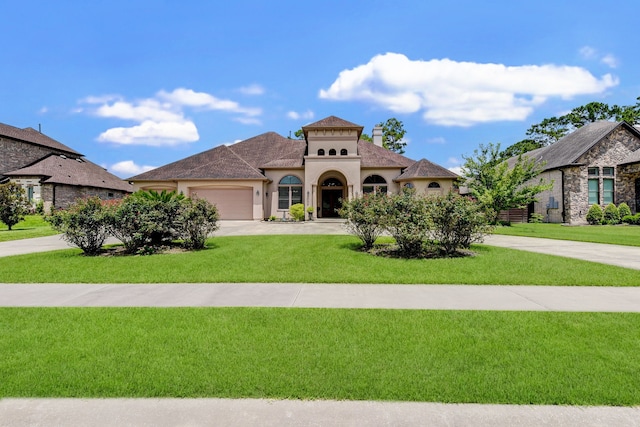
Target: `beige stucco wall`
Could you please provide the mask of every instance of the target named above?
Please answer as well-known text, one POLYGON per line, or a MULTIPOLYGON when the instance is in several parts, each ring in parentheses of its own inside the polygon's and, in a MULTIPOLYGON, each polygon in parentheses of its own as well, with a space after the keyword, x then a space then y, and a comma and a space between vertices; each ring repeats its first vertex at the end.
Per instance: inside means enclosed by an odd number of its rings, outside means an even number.
MULTIPOLYGON (((264 184, 264 218, 269 218, 271 215, 281 219, 282 217, 289 218, 288 210, 278 210, 278 187, 281 179, 286 176, 291 175, 295 176, 301 180, 304 188, 305 178, 305 172, 303 168, 294 168, 290 169, 273 169, 265 170, 265 175, 270 181, 264 184)), ((303 196, 303 203, 304 201, 304 194, 303 196)))
POLYGON ((407 183, 413 184, 417 194, 436 195, 444 195, 454 190, 454 179, 438 178, 433 179, 429 178, 430 179, 414 179, 406 181, 401 181, 402 187, 407 183), (437 182, 440 186, 440 188, 428 188, 428 185, 432 182, 437 182))

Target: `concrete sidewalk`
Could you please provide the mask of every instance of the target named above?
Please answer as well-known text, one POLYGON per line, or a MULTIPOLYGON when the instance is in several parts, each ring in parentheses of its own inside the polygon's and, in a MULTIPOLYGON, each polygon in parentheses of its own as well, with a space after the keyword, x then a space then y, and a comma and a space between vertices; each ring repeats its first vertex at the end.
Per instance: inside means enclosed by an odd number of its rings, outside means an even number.
POLYGON ((640 425, 640 407, 588 407, 566 406, 454 404, 411 402, 265 400, 257 399, 2 399, 0 403, 0 426, 25 427, 45 426, 49 427, 62 426, 105 427, 148 426, 164 427, 183 426, 252 426, 271 427, 340 426, 430 426, 437 427, 464 426, 485 427, 571 426, 590 427, 613 426, 620 427, 640 425))
POLYGON ((640 312, 640 287, 593 287, 462 285, 408 285, 350 284, 241 283, 202 283, 198 284, 0 284, 0 306, 27 307, 31 306, 50 307, 281 307, 316 308, 472 310, 557 311, 602 312, 640 312))

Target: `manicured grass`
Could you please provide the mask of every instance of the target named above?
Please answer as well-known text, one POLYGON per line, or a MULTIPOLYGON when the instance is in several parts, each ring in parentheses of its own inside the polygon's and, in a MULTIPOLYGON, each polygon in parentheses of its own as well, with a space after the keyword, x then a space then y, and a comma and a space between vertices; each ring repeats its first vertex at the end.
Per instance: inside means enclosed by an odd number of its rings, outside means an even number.
POLYGON ((560 224, 549 224, 545 223, 537 224, 519 224, 503 227, 497 227, 493 230, 495 234, 535 237, 566 240, 634 246, 640 246, 640 226, 619 225, 613 226, 609 225, 599 226, 564 226, 560 224))
POLYGON ((480 245, 473 248, 478 254, 472 257, 443 259, 394 259, 375 256, 359 251, 359 240, 352 236, 281 235, 277 236, 248 236, 215 238, 209 241, 210 248, 199 252, 145 256, 85 257, 76 249, 0 258, 0 283, 100 283, 263 282, 341 283, 470 284, 640 286, 640 274, 634 270, 566 258, 480 245))
POLYGON ((640 314, 623 313, 502 312, 238 308, 4 308, 0 310, 0 397, 199 397, 382 400, 573 405, 640 405, 640 314))
POLYGON ((57 234, 59 233, 51 228, 50 224, 45 221, 41 215, 27 215, 24 220, 13 226, 10 232, 4 223, 0 222, 0 242, 48 236, 57 234))

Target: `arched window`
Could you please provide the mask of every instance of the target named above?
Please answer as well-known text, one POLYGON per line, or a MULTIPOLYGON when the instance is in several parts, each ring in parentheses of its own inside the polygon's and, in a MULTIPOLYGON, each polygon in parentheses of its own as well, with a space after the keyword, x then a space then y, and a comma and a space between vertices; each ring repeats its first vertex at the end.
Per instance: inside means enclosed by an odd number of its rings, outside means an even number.
POLYGON ((329 178, 325 180, 324 180, 322 184, 322 187, 338 187, 343 186, 342 182, 336 178, 329 178))
POLYGON ((323 149, 319 149, 317 153, 318 156, 324 156, 325 154, 325 150, 323 149))
POLYGON ((302 203, 302 181, 298 177, 291 175, 287 175, 280 180, 278 188, 278 209, 288 209, 292 204, 302 203))
POLYGON ((342 156, 346 156, 348 153, 347 149, 343 149, 345 148, 341 149, 340 154, 342 156))
POLYGON ((414 184, 410 182, 408 182, 404 184, 404 187, 410 189, 414 188, 414 184))
POLYGON ((363 194, 372 193, 387 193, 388 189, 386 180, 382 177, 378 175, 371 175, 364 180, 363 185, 363 194))
POLYGON ((428 188, 432 189, 436 189, 441 188, 439 183, 435 182, 432 182, 428 184, 428 188))
POLYGON ((330 149, 329 151, 329 155, 331 156, 335 156, 336 154, 336 150, 334 149, 330 149))

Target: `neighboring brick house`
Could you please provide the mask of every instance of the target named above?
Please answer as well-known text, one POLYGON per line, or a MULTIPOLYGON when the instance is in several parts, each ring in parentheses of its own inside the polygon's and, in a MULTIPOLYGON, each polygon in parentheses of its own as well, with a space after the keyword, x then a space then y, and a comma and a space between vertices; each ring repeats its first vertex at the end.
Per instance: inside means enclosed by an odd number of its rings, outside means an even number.
POLYGON ((79 198, 95 196, 105 199, 121 198, 134 190, 132 185, 111 174, 101 167, 89 161, 76 151, 32 128, 21 129, 0 123, 0 182, 12 181, 21 184, 25 189, 28 199, 34 205, 42 199, 47 210, 51 207, 64 208, 79 198))
POLYGON ((640 212, 640 130, 624 122, 599 121, 585 125, 551 145, 526 153, 528 157, 544 163, 543 173, 539 176, 548 182, 553 181, 553 188, 538 195, 538 200, 533 207, 534 212, 544 215, 545 221, 557 223, 586 223, 586 215, 590 205, 599 204, 603 207, 610 203, 619 204, 626 201, 633 212, 640 212))
POLYGON ((335 217, 342 201, 370 192, 399 192, 402 186, 412 186, 422 193, 444 193, 454 189, 458 175, 424 159, 418 162, 382 147, 382 127, 374 128, 373 143, 360 140, 363 127, 334 116, 303 126, 304 140, 289 139, 271 131, 228 146, 220 146, 130 178, 136 190, 176 190, 188 196, 195 194, 216 204, 223 219, 263 219, 272 216, 279 218, 287 217, 291 204, 301 203, 310 208, 321 218, 335 217))

